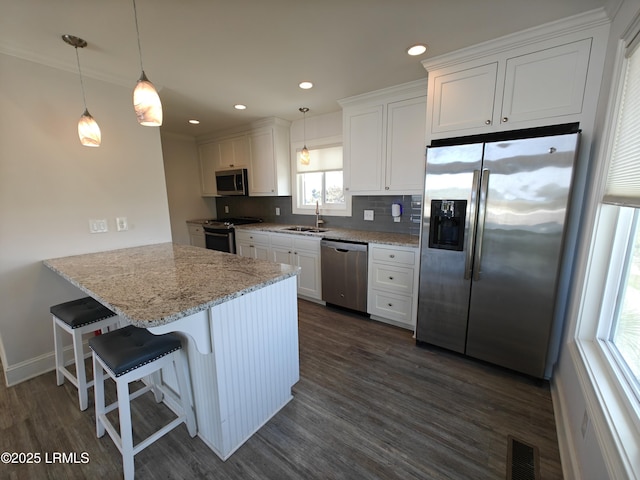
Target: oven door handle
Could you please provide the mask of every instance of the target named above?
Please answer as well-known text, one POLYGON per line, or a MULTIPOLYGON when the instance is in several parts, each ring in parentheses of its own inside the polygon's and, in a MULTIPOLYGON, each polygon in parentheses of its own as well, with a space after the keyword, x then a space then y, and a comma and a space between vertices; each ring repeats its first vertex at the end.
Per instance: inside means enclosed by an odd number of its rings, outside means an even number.
POLYGON ((223 234, 211 232, 204 231, 206 236, 221 237, 229 237, 229 233, 223 234))

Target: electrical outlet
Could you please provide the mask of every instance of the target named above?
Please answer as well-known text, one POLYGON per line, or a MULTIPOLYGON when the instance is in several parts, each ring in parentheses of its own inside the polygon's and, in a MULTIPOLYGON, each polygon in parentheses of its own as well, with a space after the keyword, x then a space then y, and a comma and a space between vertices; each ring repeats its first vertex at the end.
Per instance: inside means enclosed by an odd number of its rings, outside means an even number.
POLYGON ((581 426, 581 430, 582 438, 584 439, 586 435, 588 427, 589 421, 588 415, 586 410, 585 409, 583 416, 582 424, 581 426))
POLYGON ((90 233, 104 233, 108 232, 108 224, 106 219, 90 219, 89 222, 89 229, 90 233))
POLYGON ((278 216, 280 215, 280 209, 279 207, 275 207, 275 215, 278 216))
POLYGON ((116 220, 116 225, 117 231, 124 231, 128 230, 128 225, 127 218, 125 217, 117 217, 116 220))
POLYGON ((228 215, 229 211, 229 206, 225 205, 224 208, 224 213, 227 213, 228 215))
POLYGON ((364 220, 369 221, 373 221, 374 219, 374 210, 364 210, 364 220))

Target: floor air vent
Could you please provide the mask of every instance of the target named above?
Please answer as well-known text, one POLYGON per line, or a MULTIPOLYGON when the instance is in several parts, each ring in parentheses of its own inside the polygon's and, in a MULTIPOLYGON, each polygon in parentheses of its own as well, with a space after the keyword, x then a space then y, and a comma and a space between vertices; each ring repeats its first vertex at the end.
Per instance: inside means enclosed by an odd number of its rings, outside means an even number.
POLYGON ((540 480, 539 469, 539 455, 538 448, 509 436, 508 441, 507 468, 507 480, 540 480))

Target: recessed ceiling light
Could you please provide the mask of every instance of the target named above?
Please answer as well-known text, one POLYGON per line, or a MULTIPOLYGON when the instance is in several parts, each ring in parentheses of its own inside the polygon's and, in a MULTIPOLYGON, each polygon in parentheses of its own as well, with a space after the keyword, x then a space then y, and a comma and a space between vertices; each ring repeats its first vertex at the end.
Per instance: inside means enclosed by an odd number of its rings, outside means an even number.
POLYGON ((313 83, 309 81, 304 81, 300 83, 299 86, 302 89, 310 89, 313 87, 313 83))
POLYGON ((188 123, 195 125, 200 124, 200 121, 196 119, 191 119, 187 121, 190 122, 188 123))
POLYGON ((421 55, 426 52, 427 48, 427 45, 421 44, 417 44, 412 46, 407 49, 407 53, 412 56, 416 56, 421 55))
POLYGON ((245 110, 247 108, 246 105, 241 104, 238 104, 234 105, 234 108, 238 110, 245 110))

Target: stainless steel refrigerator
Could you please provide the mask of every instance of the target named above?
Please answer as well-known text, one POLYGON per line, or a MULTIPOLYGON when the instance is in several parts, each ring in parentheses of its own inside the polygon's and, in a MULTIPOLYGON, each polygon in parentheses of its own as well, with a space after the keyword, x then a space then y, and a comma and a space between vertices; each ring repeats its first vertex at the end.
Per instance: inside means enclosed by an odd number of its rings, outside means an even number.
POLYGON ((547 356, 554 329, 554 313, 567 210, 579 137, 579 132, 542 137, 428 148, 421 239, 421 262, 416 340, 439 346, 540 378, 546 377, 547 356))

